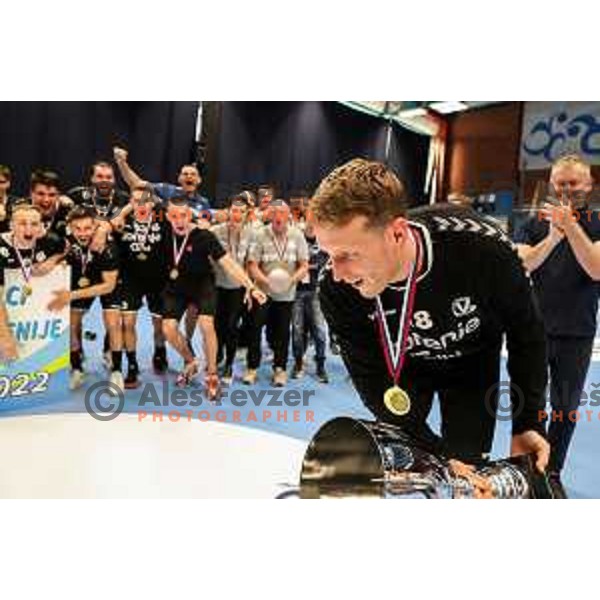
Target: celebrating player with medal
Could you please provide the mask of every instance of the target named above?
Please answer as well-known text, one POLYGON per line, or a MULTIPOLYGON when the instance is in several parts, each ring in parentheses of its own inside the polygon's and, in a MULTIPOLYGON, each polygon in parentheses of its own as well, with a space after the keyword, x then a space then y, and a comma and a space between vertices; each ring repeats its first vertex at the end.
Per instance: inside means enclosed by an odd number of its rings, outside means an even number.
MULTIPOLYGON (((114 306, 114 300, 111 295, 116 286, 118 273, 117 251, 113 243, 107 243, 102 251, 96 252, 90 246, 96 230, 95 215, 91 210, 81 207, 76 207, 69 214, 67 219, 71 237, 64 259, 71 268, 71 290, 58 290, 47 308, 51 310, 58 310, 70 303, 71 334, 71 389, 78 388, 83 382, 83 373, 81 347, 83 315, 90 307, 96 297, 100 296, 105 324, 108 331, 111 346, 115 359, 120 353, 120 325, 117 321, 118 313, 114 306)), ((115 360, 111 375, 111 382, 118 387, 123 387, 118 360, 115 360)))
POLYGON ((340 344, 342 357, 360 396, 377 418, 399 425, 435 452, 472 462, 488 455, 492 445, 500 385, 500 351, 505 337, 509 355, 510 395, 512 407, 512 454, 533 453, 539 471, 546 467, 550 450, 539 414, 544 409, 546 376, 544 330, 536 302, 519 257, 501 230, 472 211, 449 206, 420 208, 409 211, 405 187, 385 165, 357 158, 333 171, 320 185, 310 205, 310 215, 320 247, 330 255, 330 265, 320 282, 321 304, 331 332, 340 344), (440 400, 442 421, 440 437, 430 431, 427 421, 435 394, 440 400), (398 316, 399 335, 394 346, 387 319, 398 316), (403 307, 398 308, 399 292, 403 292, 403 307))
MULTIPOLYGON (((44 235, 41 212, 38 208, 25 203, 17 204, 12 208, 10 226, 11 231, 0 234, 0 305, 4 295, 4 284, 5 270, 19 270, 22 276, 21 297, 21 302, 25 303, 31 296, 33 292, 33 277, 37 272, 37 268, 60 252, 59 244, 44 235)), ((17 346, 7 320, 7 314, 5 308, 0 306, 0 360, 5 359, 11 360, 17 358, 17 346)))
POLYGON ((165 238, 171 227, 163 217, 162 209, 157 206, 157 200, 147 188, 132 190, 130 197, 130 212, 124 217, 121 229, 112 233, 118 248, 119 262, 119 296, 123 327, 123 344, 127 361, 127 373, 124 380, 125 388, 132 389, 138 386, 140 369, 137 356, 137 315, 145 300, 151 314, 154 336, 154 351, 152 361, 154 371, 159 374, 167 372, 168 362, 162 324, 162 302, 161 295, 168 279, 168 248, 165 244, 165 238))
POLYGON ((255 286, 244 270, 223 247, 214 234, 208 230, 196 227, 192 222, 192 215, 190 207, 170 201, 167 216, 171 226, 169 234, 165 239, 165 250, 171 252, 169 266, 169 282, 162 294, 163 304, 163 328, 166 340, 171 344, 184 360, 184 367, 176 383, 182 386, 188 385, 198 372, 199 368, 185 338, 179 331, 179 321, 188 307, 196 307, 198 314, 197 323, 202 335, 206 364, 206 386, 210 400, 218 398, 220 385, 217 373, 217 340, 214 322, 216 303, 216 290, 212 263, 218 263, 229 276, 247 289, 247 298, 250 303, 255 301, 262 305, 266 300, 266 295, 255 286))

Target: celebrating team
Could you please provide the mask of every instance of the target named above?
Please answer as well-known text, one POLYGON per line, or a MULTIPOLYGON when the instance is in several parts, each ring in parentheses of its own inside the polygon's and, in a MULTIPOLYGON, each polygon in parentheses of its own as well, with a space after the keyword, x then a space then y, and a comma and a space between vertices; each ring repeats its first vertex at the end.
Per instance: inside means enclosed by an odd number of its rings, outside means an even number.
MULTIPOLYGON (((274 352, 273 384, 285 386, 293 304, 299 282, 316 295, 316 275, 309 273, 309 247, 303 232, 303 219, 298 211, 293 216, 286 202, 274 201, 268 189, 261 196, 260 207, 255 207, 255 196, 247 191, 235 196, 224 211, 210 211, 208 201, 197 193, 202 179, 195 165, 182 166, 177 185, 146 183, 127 164, 127 151, 115 147, 115 162, 131 189, 129 195, 117 189, 114 166, 104 160, 91 166, 89 182, 62 195, 57 174, 39 170, 32 175, 29 198, 19 199, 9 196, 10 170, 2 168, 0 178, 9 184, 0 189, 0 208, 0 289, 4 284, 4 269, 19 269, 23 275, 25 291, 35 284, 35 278, 62 264, 70 266, 70 288, 56 292, 48 308, 55 311, 70 305, 71 339, 71 389, 79 388, 84 380, 82 333, 83 317, 97 297, 101 305, 105 331, 105 361, 114 393, 138 386, 140 370, 137 355, 137 313, 145 299, 152 317, 154 336, 153 368, 158 374, 168 371, 166 342, 179 354, 184 364, 176 383, 187 386, 201 369, 191 342, 195 329, 200 329, 205 367, 205 385, 209 399, 218 397, 221 383, 230 383, 240 334, 248 348, 248 367, 242 381, 254 384, 261 359, 261 337, 265 324, 270 345, 274 352), (218 374, 218 362, 224 361, 221 379, 218 374)), ((317 340, 319 380, 327 382, 323 352, 324 324, 312 306, 306 332, 299 332, 303 342, 294 344, 295 376, 301 375, 309 330, 317 340)), ((18 359, 17 346, 9 326, 5 307, 0 308, 0 354, 9 361, 18 359)))

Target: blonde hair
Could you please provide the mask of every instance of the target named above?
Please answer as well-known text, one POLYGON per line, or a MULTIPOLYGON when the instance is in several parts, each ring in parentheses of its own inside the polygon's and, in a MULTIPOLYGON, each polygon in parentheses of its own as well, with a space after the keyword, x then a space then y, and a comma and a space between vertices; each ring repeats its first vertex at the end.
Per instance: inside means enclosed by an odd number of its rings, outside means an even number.
POLYGON ((339 226, 343 226, 359 215, 366 217, 369 225, 382 226, 399 216, 405 216, 408 206, 404 185, 391 170, 382 163, 361 159, 354 159, 331 172, 320 184, 310 204, 310 216, 315 221, 339 226))
POLYGON ((16 202, 12 208, 11 220, 14 220, 17 214, 21 212, 36 212, 41 218, 42 214, 40 209, 36 206, 29 203, 25 201, 16 202))
POLYGON ((555 160, 552 165, 551 172, 560 167, 565 166, 577 166, 584 170, 587 175, 591 176, 591 168, 589 163, 585 161, 582 157, 575 153, 571 153, 562 156, 555 160))

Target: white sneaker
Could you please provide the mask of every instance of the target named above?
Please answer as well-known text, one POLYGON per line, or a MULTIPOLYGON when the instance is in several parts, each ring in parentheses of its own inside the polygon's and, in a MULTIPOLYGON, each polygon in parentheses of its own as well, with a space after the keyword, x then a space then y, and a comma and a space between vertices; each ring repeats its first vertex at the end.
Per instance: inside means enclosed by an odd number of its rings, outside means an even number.
POLYGON ((85 378, 83 371, 77 369, 71 370, 69 386, 70 390, 75 390, 82 386, 85 378))
POLYGON ((243 384, 248 385, 253 385, 256 383, 257 377, 257 371, 254 369, 247 369, 244 375, 242 380, 243 384))
POLYGON ((284 387, 287 382, 287 374, 285 370, 277 366, 274 370, 272 382, 275 387, 284 387))
POLYGON ((223 376, 222 374, 221 380, 222 384, 228 386, 232 384, 233 378, 233 370, 231 366, 226 366, 223 370, 223 376))
POLYGON ((111 371, 113 366, 112 359, 112 355, 111 351, 107 351, 103 353, 103 365, 106 370, 110 372, 111 371))
MULTIPOLYGON (((123 394, 124 388, 124 381, 123 374, 119 371, 113 371, 110 376, 110 383, 116 386, 123 394)), ((114 396, 118 396, 118 391, 111 388, 109 388, 109 393, 114 396)))

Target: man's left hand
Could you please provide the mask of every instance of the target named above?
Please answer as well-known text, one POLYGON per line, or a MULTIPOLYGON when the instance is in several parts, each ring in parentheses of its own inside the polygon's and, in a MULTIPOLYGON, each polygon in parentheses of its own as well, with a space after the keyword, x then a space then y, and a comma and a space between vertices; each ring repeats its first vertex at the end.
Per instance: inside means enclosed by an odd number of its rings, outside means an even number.
POLYGON ((268 298, 266 294, 261 290, 257 288, 253 288, 251 292, 251 296, 253 300, 257 301, 259 305, 261 305, 265 304, 268 298))
POLYGON ((567 234, 574 228, 575 228, 578 221, 578 213, 568 204, 552 205, 546 202, 540 210, 544 219, 549 221, 564 233, 567 234))
POLYGON ((253 288, 247 289, 245 296, 244 301, 248 308, 248 309, 252 309, 255 300, 259 305, 263 305, 268 299, 267 295, 261 290, 255 287, 253 288))
POLYGON ((117 231, 121 232, 124 228, 125 224, 125 217, 121 214, 112 219, 111 222, 112 228, 117 231))
POLYGON ((549 462, 550 450, 550 446, 547 440, 540 434, 533 430, 529 430, 513 436, 511 444, 511 456, 516 456, 526 454, 536 454, 536 467, 540 472, 544 472, 549 462))

